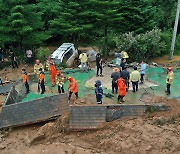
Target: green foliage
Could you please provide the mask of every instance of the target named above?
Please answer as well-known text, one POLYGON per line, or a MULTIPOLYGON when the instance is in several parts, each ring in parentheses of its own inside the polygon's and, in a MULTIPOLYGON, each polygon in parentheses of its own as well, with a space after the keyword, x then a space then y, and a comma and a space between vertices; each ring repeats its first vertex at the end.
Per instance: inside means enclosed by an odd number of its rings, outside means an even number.
POLYGON ((55 19, 51 21, 51 25, 53 34, 57 36, 59 34, 63 35, 67 37, 77 46, 78 46, 79 38, 87 33, 92 30, 94 18, 95 17, 89 8, 90 2, 87 0, 82 1, 72 0, 63 0, 59 1, 59 8, 58 15, 55 19))
POLYGON ((45 62, 50 55, 51 55, 51 51, 47 48, 39 47, 41 48, 37 49, 36 57, 42 62, 45 62))
POLYGON ((163 53, 165 54, 169 54, 171 45, 171 37, 172 33, 171 35, 170 31, 163 31, 165 32, 161 32, 160 37, 161 35, 161 41, 165 43, 166 47, 167 48, 165 48, 163 53))
MULTIPOLYGON (((171 36, 176 12, 177 0, 82 0, 36 0, 32 1, 22 0, 0 0, 0 46, 6 46, 11 45, 15 48, 20 49, 18 55, 24 53, 26 48, 36 49, 49 40, 61 39, 61 40, 74 43, 77 48, 79 44, 79 42, 83 44, 91 43, 99 47, 104 56, 108 57, 108 52, 115 47, 114 38, 115 34, 118 35, 123 36, 122 40, 126 39, 130 39, 130 44, 127 40, 126 44, 122 42, 123 48, 127 48, 134 54, 136 51, 137 57, 141 55, 148 58, 163 54, 164 53, 168 54, 170 49, 171 36), (159 33, 153 39, 151 31, 155 26, 162 30, 159 38, 159 33)), ((178 34, 176 43, 175 52, 176 54, 180 53, 180 37, 178 34)))
POLYGON ((131 32, 123 34, 118 37, 115 38, 115 40, 117 44, 117 47, 121 50, 119 51, 125 50, 128 52, 131 60, 136 61, 147 60, 147 59, 155 57, 161 55, 164 50, 166 47, 165 43, 161 42, 161 36, 160 38, 161 31, 158 29, 154 29, 152 30, 147 32, 143 34, 134 34, 131 32))
POLYGON ((149 0, 121 0, 120 8, 119 9, 122 16, 121 25, 120 23, 119 28, 120 32, 126 33, 127 32, 132 32, 132 31, 136 33, 144 33, 147 31, 151 30, 156 26, 157 22, 156 16, 155 16, 157 12, 156 11, 156 7, 152 6, 149 0))
POLYGON ((97 35, 99 34, 101 45, 101 50, 104 56, 107 57, 109 50, 110 46, 107 44, 112 44, 112 42, 110 40, 110 34, 116 29, 120 28, 120 26, 118 26, 122 24, 122 14, 119 10, 121 4, 119 0, 94 0, 93 4, 92 6, 95 13, 96 20, 95 21, 95 29, 100 32, 98 32, 97 35))
POLYGON ((50 26, 50 22, 55 19, 58 15, 60 10, 60 2, 62 1, 56 0, 51 0, 53 1, 47 0, 37 0, 37 4, 39 9, 41 13, 42 20, 44 23, 44 25, 43 26, 46 31, 48 31, 49 34, 53 33, 51 31, 50 29, 49 31, 50 26))
POLYGON ((33 4, 29 4, 26 0, 19 1, 11 0, 1 0, 0 3, 0 44, 3 45, 12 45, 20 49, 27 48, 31 48, 39 46, 43 43, 43 41, 50 37, 49 36, 42 28, 44 23, 43 24, 41 16, 42 14, 38 10, 38 9, 37 5, 33 4))
POLYGON ((153 6, 157 8, 156 9, 157 11, 155 15, 157 20, 157 25, 160 29, 164 30, 165 28, 165 30, 173 28, 176 12, 177 4, 177 0, 150 0, 153 6))
POLYGON ((154 7, 146 0, 135 1, 135 0, 105 0, 94 0, 94 10, 96 10, 96 14, 95 12, 96 18, 95 27, 98 32, 97 35, 100 39, 102 43, 102 48, 101 48, 103 55, 107 56, 109 51, 109 43, 111 44, 114 42, 110 41, 111 36, 109 36, 113 33, 124 33, 134 31, 134 33, 143 33, 147 31, 148 30, 152 30, 156 24, 156 20, 154 15, 156 11, 154 7))
POLYGON ((104 45, 105 43, 104 37, 100 38, 96 40, 96 45, 103 54, 103 50, 106 50, 107 54, 106 52, 107 56, 108 55, 110 51, 114 50, 116 48, 116 44, 115 39, 114 40, 115 34, 114 33, 110 33, 107 38, 106 45, 107 46, 104 45), (106 46, 106 49, 105 48, 106 46))
MULTIPOLYGON (((169 55, 171 44, 172 36, 172 32, 168 31, 163 31, 165 32, 161 32, 161 42, 163 42, 166 46, 166 47, 163 52, 162 54, 164 54, 169 55)), ((176 55, 180 55, 180 35, 178 34, 176 39, 175 48, 174 54, 176 55)))
POLYGON ((176 55, 180 55, 180 34, 178 34, 177 37, 175 46, 175 50, 174 54, 176 55))

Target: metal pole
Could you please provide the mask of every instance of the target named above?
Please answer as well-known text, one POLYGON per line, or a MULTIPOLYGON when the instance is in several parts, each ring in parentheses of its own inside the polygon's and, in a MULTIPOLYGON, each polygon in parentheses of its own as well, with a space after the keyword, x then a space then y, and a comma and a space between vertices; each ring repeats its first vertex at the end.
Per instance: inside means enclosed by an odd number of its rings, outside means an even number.
POLYGON ((170 61, 173 57, 175 44, 177 31, 179 18, 180 8, 180 0, 178 0, 178 2, 176 16, 174 27, 174 28, 172 39, 171 46, 170 57, 170 61))

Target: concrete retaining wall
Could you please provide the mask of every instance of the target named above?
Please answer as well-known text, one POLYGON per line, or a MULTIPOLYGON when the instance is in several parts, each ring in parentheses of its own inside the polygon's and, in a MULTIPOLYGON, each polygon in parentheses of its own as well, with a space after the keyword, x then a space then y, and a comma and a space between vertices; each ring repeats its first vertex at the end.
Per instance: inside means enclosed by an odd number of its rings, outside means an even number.
POLYGON ((15 126, 19 126, 24 125, 35 123, 42 121, 48 120, 48 119, 56 117, 64 113, 69 111, 69 106, 67 102, 68 102, 67 94, 63 94, 61 95, 56 95, 39 99, 27 102, 23 102, 8 105, 7 103, 10 102, 11 99, 7 100, 7 101, 4 107, 3 105, 2 111, 0 115, 0 128, 15 126))
POLYGON ((122 104, 120 105, 108 105, 106 106, 107 108, 106 121, 109 121, 107 122, 112 121, 118 119, 125 116, 131 116, 131 117, 143 115, 146 111, 147 107, 146 105, 130 105, 122 104))
POLYGON ((106 122, 106 106, 70 106, 70 128, 77 129, 93 129, 98 128, 100 123, 106 122))
POLYGON ((109 122, 118 119, 122 117, 135 117, 143 115, 144 113, 150 109, 150 110, 157 111, 164 111, 169 110, 169 107, 164 105, 165 104, 146 105, 140 105, 134 104, 130 105, 122 104, 116 104, 112 105, 100 105, 80 106, 70 106, 70 122, 69 122, 71 130, 72 129, 92 129, 97 128, 104 122, 109 122))

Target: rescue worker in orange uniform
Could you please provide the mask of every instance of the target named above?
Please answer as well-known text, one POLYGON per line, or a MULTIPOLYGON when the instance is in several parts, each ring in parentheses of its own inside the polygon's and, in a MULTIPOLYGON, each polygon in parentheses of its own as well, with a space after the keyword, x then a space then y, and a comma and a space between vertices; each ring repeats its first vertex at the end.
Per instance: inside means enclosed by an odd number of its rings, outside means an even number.
POLYGON ((29 88, 28 79, 28 75, 25 69, 23 67, 22 71, 22 75, 23 73, 22 78, 23 84, 25 85, 26 89, 26 94, 30 93, 29 92, 29 88))
POLYGON ((41 67, 39 70, 40 74, 39 75, 39 84, 41 88, 41 94, 44 94, 45 90, 45 75, 41 67))
POLYGON ((51 59, 49 68, 50 74, 50 79, 53 87, 54 86, 56 85, 56 70, 54 62, 53 62, 51 59))
POLYGON ((75 79, 71 77, 66 78, 69 80, 69 86, 68 84, 69 94, 69 99, 68 97, 69 101, 71 99, 71 95, 74 93, 76 96, 77 99, 78 97, 78 85, 75 79))
POLYGON ((118 90, 118 95, 119 93, 118 98, 118 103, 123 102, 124 102, 123 98, 126 94, 126 85, 125 80, 121 77, 117 80, 118 90))

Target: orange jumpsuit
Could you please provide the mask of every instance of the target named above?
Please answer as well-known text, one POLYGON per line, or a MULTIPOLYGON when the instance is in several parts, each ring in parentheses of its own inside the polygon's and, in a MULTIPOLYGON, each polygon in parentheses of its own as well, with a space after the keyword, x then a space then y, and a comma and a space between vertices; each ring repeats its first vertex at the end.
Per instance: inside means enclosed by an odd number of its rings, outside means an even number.
POLYGON ((54 64, 51 64, 49 68, 50 74, 50 79, 53 86, 57 85, 56 84, 56 69, 54 64))
POLYGON ((117 83, 118 87, 118 92, 120 96, 125 96, 126 94, 126 86, 125 82, 123 78, 119 78, 121 79, 118 79, 117 83))
POLYGON ((72 79, 69 79, 69 83, 68 87, 69 91, 69 95, 68 100, 72 99, 71 98, 72 93, 73 93, 77 96, 75 97, 78 98, 78 85, 75 79, 74 78, 70 78, 72 79))
POLYGON ((78 91, 78 85, 75 79, 73 78, 71 78, 71 79, 68 86, 69 91, 73 93, 77 93, 78 91))

